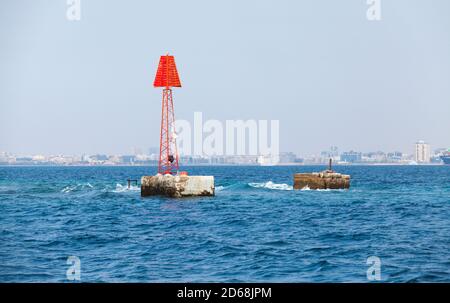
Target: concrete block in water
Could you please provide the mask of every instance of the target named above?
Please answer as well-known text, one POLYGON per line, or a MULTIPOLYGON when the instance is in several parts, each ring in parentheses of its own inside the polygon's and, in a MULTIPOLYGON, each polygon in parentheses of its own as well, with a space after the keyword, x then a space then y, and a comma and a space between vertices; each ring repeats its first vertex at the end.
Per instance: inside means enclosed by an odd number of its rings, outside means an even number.
POLYGON ((191 176, 183 175, 177 176, 156 174, 155 176, 143 176, 141 179, 141 196, 164 195, 170 197, 175 197, 175 198, 191 196, 215 196, 214 177, 212 176, 191 176))
POLYGON ((327 170, 319 173, 300 173, 294 174, 294 189, 302 189, 306 188, 313 189, 346 189, 350 188, 350 175, 346 175, 327 170))

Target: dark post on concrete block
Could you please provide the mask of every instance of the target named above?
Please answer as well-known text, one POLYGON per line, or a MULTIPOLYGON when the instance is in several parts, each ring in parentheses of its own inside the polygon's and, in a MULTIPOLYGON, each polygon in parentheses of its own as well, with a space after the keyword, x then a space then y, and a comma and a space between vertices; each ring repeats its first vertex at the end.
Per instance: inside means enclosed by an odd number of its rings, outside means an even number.
POLYGON ((137 180, 133 179, 127 179, 127 185, 129 190, 131 187, 131 183, 133 182, 137 187, 137 180))

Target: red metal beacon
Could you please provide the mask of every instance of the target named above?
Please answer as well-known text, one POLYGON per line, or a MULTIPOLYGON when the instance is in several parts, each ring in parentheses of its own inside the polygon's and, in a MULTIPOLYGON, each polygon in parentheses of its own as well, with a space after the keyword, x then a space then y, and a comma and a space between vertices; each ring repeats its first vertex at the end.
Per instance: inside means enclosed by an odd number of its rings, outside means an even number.
POLYGON ((174 56, 167 55, 161 56, 154 82, 154 87, 163 87, 161 123, 160 136, 160 152, 158 168, 158 173, 165 175, 166 174, 177 174, 179 167, 179 157, 176 143, 175 122, 173 100, 171 87, 181 87, 181 84, 175 63, 174 56))

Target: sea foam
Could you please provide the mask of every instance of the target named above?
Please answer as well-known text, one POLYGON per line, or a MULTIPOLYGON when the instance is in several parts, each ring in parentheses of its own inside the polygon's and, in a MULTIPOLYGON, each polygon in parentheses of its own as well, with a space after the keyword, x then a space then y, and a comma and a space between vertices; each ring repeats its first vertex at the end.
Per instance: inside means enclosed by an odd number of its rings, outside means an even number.
POLYGON ((119 193, 131 191, 140 191, 140 187, 138 186, 130 186, 130 188, 127 187, 129 186, 125 186, 121 184, 117 183, 116 186, 116 188, 111 192, 118 193, 119 193))
POLYGON ((249 186, 255 188, 261 188, 275 190, 284 190, 288 191, 293 190, 293 187, 290 185, 282 183, 282 184, 273 183, 272 181, 267 181, 269 182, 255 183, 248 183, 249 186))

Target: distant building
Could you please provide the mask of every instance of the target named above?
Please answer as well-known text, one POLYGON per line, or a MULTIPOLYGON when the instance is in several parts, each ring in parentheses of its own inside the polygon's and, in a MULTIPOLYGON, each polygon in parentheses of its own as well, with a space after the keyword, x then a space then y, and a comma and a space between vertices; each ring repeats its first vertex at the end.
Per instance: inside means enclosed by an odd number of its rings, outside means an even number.
POLYGON ((397 162, 401 161, 403 157, 403 153, 401 152, 395 151, 397 152, 393 152, 387 153, 386 158, 388 162, 397 162))
POLYGON ((431 152, 430 145, 428 144, 424 141, 418 141, 415 145, 415 161, 418 163, 429 163, 431 158, 431 152))
POLYGON ((8 162, 8 156, 6 152, 0 152, 0 164, 7 164, 8 162))
MULTIPOLYGON (((257 157, 256 162, 258 164, 262 166, 272 166, 276 165, 280 163, 280 156, 278 155, 261 155, 257 157)), ((286 159, 288 158, 285 159, 288 161, 290 161, 286 159)), ((287 163, 289 162, 284 162, 287 163)))
POLYGON ((297 157, 294 153, 290 152, 281 152, 279 156, 279 163, 295 163, 297 158, 297 157))
POLYGON ((343 162, 354 163, 361 162, 362 158, 362 153, 358 152, 351 151, 349 152, 343 152, 340 157, 340 160, 343 162))
POLYGON ((433 163, 438 164, 442 163, 442 156, 443 156, 448 152, 446 151, 450 151, 446 148, 437 148, 431 153, 431 157, 430 162, 433 163))
POLYGON ((90 156, 90 159, 94 161, 104 161, 108 160, 108 156, 103 154, 98 154, 90 156))
POLYGON ((134 155, 122 155, 120 158, 122 163, 127 164, 133 164, 135 162, 136 158, 134 155))
POLYGON ((328 163, 328 161, 330 158, 337 162, 338 161, 340 160, 339 151, 338 147, 336 146, 331 146, 329 151, 322 151, 320 155, 323 159, 323 162, 328 163))
POLYGON ((33 160, 32 157, 17 157, 16 160, 18 162, 31 162, 33 160))
POLYGON ((111 155, 110 157, 109 155, 108 161, 114 164, 118 164, 121 163, 121 157, 118 155, 111 155))

